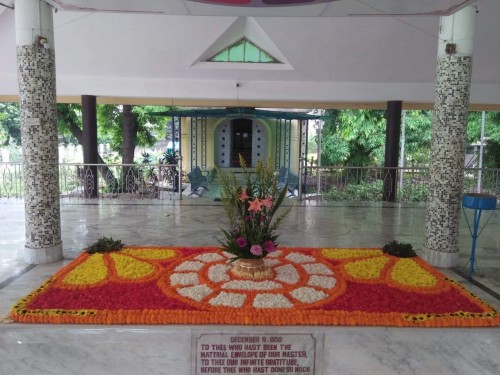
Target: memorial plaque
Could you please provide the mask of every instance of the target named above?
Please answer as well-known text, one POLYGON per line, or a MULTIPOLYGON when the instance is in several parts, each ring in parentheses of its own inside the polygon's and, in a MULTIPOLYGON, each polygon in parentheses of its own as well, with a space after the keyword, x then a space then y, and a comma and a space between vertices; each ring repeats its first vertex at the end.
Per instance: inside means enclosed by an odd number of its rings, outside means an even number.
POLYGON ((290 333, 222 333, 193 331, 192 338, 193 357, 192 362, 192 375, 213 374, 239 374, 308 375, 322 375, 321 366, 322 360, 324 332, 290 333))
POLYGON ((40 125, 40 118, 28 118, 25 120, 25 124, 28 126, 35 126, 40 125))

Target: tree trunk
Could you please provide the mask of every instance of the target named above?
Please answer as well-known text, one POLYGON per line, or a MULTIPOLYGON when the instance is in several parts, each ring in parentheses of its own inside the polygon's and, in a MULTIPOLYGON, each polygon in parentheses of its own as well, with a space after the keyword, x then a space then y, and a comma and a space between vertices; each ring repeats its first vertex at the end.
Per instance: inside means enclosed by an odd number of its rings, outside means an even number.
MULTIPOLYGON (((104 179, 109 189, 114 189, 117 185, 117 181, 112 171, 106 164, 106 163, 98 153, 98 163, 100 164, 98 168, 102 178, 104 179)), ((72 134, 77 140, 80 145, 82 145, 82 130, 77 124, 70 120, 71 119, 66 118, 66 123, 69 129, 72 134)))
POLYGON ((132 111, 132 105, 123 105, 123 122, 122 126, 123 136, 122 161, 122 164, 132 164, 134 160, 134 156, 138 127, 135 117, 132 111))
MULTIPOLYGON (((123 135, 122 158, 122 164, 133 164, 138 127, 134 114, 133 114, 131 105, 123 105, 123 118, 122 129, 123 135)), ((123 167, 122 178, 123 187, 124 191, 133 192, 135 189, 135 178, 133 175, 133 169, 127 166, 123 167)))

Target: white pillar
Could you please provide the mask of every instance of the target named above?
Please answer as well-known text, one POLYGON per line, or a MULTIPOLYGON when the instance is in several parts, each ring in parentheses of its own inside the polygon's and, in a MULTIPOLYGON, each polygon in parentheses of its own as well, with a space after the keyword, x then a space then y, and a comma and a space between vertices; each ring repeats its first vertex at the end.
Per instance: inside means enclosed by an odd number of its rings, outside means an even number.
POLYGON ((23 156, 23 166, 25 197, 25 262, 32 264, 37 264, 53 262, 62 258, 62 249, 59 192, 58 151, 56 100, 55 58, 52 7, 42 0, 17 0, 15 7, 17 58, 20 105, 20 121, 23 156))
POLYGON ((481 193, 482 189, 482 175, 483 161, 484 143, 484 139, 485 117, 485 111, 482 111, 481 132, 480 141, 479 162, 478 168, 477 187, 477 193, 481 193))
POLYGON ((434 112, 431 149, 429 196, 428 200, 426 222, 426 239, 423 247, 424 259, 436 267, 454 267, 458 265, 458 241, 465 152, 467 122, 472 64, 472 52, 476 7, 470 6, 457 12, 453 15, 441 18, 440 26, 434 112))

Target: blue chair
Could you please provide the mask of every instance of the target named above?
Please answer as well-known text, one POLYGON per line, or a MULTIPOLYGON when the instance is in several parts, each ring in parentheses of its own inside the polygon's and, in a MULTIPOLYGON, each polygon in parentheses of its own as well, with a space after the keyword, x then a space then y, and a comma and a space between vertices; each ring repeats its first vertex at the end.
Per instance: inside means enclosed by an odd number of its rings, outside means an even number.
POLYGON ((288 169, 285 167, 281 167, 280 170, 278 178, 278 183, 277 185, 279 189, 283 189, 287 183, 288 177, 288 169))
POLYGON ((197 191, 200 187, 208 191, 209 190, 207 185, 209 184, 207 177, 203 175, 201 169, 197 166, 189 173, 187 175, 191 185, 191 192, 189 195, 190 197, 193 193, 199 196, 201 195, 197 191))

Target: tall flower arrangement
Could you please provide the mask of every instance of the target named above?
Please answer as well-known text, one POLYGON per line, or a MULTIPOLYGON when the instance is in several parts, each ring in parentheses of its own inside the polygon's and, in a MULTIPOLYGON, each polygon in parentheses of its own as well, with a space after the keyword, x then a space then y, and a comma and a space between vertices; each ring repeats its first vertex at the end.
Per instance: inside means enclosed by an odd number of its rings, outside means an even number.
POLYGON ((241 258, 246 259, 255 259, 262 258, 277 249, 278 243, 277 229, 288 213, 290 208, 275 217, 278 209, 286 196, 287 187, 279 188, 277 178, 270 163, 265 167, 260 160, 254 172, 249 171, 244 160, 240 154, 240 164, 243 170, 243 185, 239 182, 234 173, 219 172, 221 184, 221 197, 230 225, 228 230, 221 229, 225 237, 219 240, 224 250, 234 255, 233 261, 241 258))

